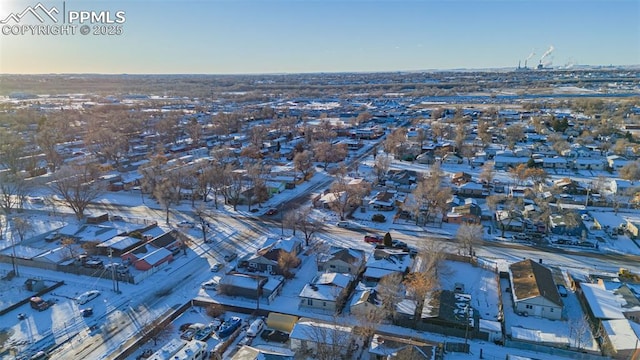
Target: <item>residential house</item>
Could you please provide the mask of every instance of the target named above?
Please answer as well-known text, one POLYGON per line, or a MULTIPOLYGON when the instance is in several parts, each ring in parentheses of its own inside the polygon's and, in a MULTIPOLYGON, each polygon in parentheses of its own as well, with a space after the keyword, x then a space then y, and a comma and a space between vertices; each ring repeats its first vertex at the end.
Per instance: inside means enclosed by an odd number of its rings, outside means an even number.
POLYGON ((442 159, 442 163, 445 164, 461 164, 463 163, 463 159, 459 156, 454 153, 446 153, 442 159))
POLYGON ((122 261, 133 265, 133 267, 139 270, 144 271, 159 267, 166 263, 173 261, 173 253, 169 250, 161 247, 161 249, 150 244, 144 244, 122 255, 121 256, 122 261))
POLYGON ((357 277, 364 268, 365 261, 365 251, 358 249, 345 248, 337 247, 331 247, 327 254, 318 254, 318 272, 329 272, 348 273, 355 277, 357 277))
POLYGON ((369 356, 369 360, 384 360, 403 359, 426 360, 430 360, 435 358, 436 348, 433 344, 430 344, 403 337, 399 337, 388 335, 374 334, 368 347, 369 356))
POLYGON ((377 193, 368 203, 370 208, 374 210, 385 211, 392 211, 395 207, 395 203, 397 195, 397 191, 393 190, 385 190, 377 193))
POLYGON ((220 281, 218 287, 218 292, 232 296, 239 296, 252 299, 257 299, 263 296, 267 296, 270 294, 264 294, 263 288, 269 280, 266 276, 235 273, 228 273, 220 281))
POLYGON ((375 318, 374 313, 380 311, 382 304, 375 289, 369 288, 361 289, 355 291, 349 304, 350 313, 360 318, 372 319, 375 318))
POLYGON ((230 360, 261 360, 265 359, 274 360, 295 360, 294 354, 295 355, 292 351, 285 349, 266 349, 254 347, 243 345, 230 357, 230 360))
MULTIPOLYGON (((289 269, 282 268, 279 260, 283 253, 291 254, 297 257, 302 252, 302 242, 294 237, 285 238, 281 237, 265 236, 261 248, 254 253, 249 254, 241 258, 238 262, 238 267, 245 268, 250 271, 266 272, 270 274, 284 275, 289 269)), ((298 264, 301 262, 298 258, 298 264)))
POLYGON ((549 224, 550 230, 553 234, 562 235, 577 236, 581 236, 586 233, 587 229, 582 220, 578 219, 568 219, 569 216, 575 216, 572 214, 553 214, 549 216, 550 222, 549 224))
POLYGON ((477 183, 473 182, 467 182, 453 189, 458 195, 462 196, 478 198, 488 196, 489 194, 482 184, 477 183))
POLYGON ((300 299, 300 307, 326 310, 334 312, 340 309, 347 296, 353 280, 352 276, 348 274, 334 273, 320 273, 310 283, 305 285, 299 295, 300 299))
POLYGON ((463 223, 480 223, 482 211, 479 205, 472 199, 465 199, 465 203, 461 205, 452 207, 450 211, 444 215, 443 220, 444 222, 460 224, 463 223))
POLYGON ((554 281, 551 271, 543 265, 537 263, 530 259, 526 259, 509 266, 511 277, 511 292, 514 305, 514 310, 519 313, 525 313, 531 316, 541 317, 556 320, 561 319, 563 307, 563 304, 554 281))
POLYGON ((615 171, 619 170, 630 162, 630 160, 618 155, 610 155, 606 157, 607 162, 609 167, 615 171))
POLYGON ((469 174, 465 172, 458 172, 452 175, 451 183, 457 186, 470 182, 472 180, 472 176, 469 174))
POLYGON ((604 353, 615 359, 630 359, 637 350, 638 335, 634 329, 638 327, 640 306, 636 297, 627 286, 606 282, 599 278, 598 283, 579 283, 578 295, 587 307, 587 313, 595 327, 599 329, 602 336, 604 353))
POLYGON ((294 326, 290 334, 290 350, 298 352, 304 352, 308 351, 314 354, 320 352, 327 354, 327 348, 338 358, 350 358, 350 352, 353 348, 355 340, 352 333, 353 328, 339 325, 320 322, 306 318, 301 318, 294 326))
POLYGON ((542 160, 542 167, 548 169, 567 169, 569 163, 567 159, 563 157, 559 157, 555 156, 557 157, 544 157, 540 160, 542 160))
POLYGON ((365 271, 363 275, 363 279, 366 283, 373 284, 377 283, 385 276, 397 273, 402 275, 406 274, 411 266, 412 262, 411 258, 408 253, 398 249, 376 249, 373 256, 369 257, 365 265, 365 271))
POLYGON ((603 158, 590 158, 581 156, 577 158, 573 161, 573 168, 579 170, 596 170, 600 171, 605 170, 607 165, 607 161, 603 158))

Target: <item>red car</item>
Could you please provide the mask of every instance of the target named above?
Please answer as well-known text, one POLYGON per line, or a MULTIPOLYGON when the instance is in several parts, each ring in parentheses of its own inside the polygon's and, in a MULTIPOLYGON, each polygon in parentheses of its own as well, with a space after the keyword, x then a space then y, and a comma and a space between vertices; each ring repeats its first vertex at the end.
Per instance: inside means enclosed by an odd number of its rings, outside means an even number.
POLYGON ((383 237, 382 237, 378 235, 365 235, 364 237, 364 241, 368 243, 372 243, 379 244, 383 243, 383 237))
POLYGON ((267 210, 265 214, 270 216, 273 215, 277 214, 278 210, 274 208, 271 208, 267 210))

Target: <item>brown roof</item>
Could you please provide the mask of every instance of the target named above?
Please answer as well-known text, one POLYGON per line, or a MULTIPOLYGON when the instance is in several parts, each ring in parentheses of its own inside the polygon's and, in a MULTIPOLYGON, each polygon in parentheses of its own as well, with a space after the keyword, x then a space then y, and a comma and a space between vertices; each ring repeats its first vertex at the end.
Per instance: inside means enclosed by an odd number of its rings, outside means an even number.
POLYGON ((523 300, 534 297, 541 296, 562 307, 562 302, 553 278, 551 271, 542 265, 530 259, 511 264, 510 269, 512 277, 513 286, 512 290, 516 300, 523 300))

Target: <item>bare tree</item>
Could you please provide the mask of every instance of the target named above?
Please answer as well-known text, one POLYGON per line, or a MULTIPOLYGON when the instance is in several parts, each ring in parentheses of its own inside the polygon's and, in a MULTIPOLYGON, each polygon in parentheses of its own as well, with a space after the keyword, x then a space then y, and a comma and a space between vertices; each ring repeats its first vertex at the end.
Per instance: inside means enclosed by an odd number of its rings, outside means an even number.
POLYGON ((307 177, 310 173, 312 169, 313 163, 313 157, 311 152, 305 149, 304 151, 296 154, 293 160, 296 171, 300 171, 304 179, 307 179, 307 177))
POLYGON ((166 217, 166 224, 169 224, 169 217, 171 206, 175 204, 179 204, 181 191, 178 177, 176 173, 171 173, 164 178, 163 178, 157 183, 153 192, 153 196, 156 200, 164 209, 166 217))
POLYGON ((20 242, 24 241, 25 237, 30 233, 33 231, 33 226, 27 219, 23 218, 14 218, 12 221, 12 232, 18 235, 20 242))
POLYGON ((581 317, 577 318, 573 318, 568 321, 569 332, 570 346, 576 349, 582 349, 592 340, 591 333, 591 328, 589 324, 589 317, 585 314, 581 317))
POLYGON ((481 172, 479 176, 480 180, 488 184, 492 183, 493 180, 495 176, 495 170, 492 163, 486 162, 482 167, 482 168, 481 172))
POLYGON ((403 283, 402 274, 398 273, 392 273, 381 278, 377 286, 378 296, 381 302, 381 307, 380 311, 384 314, 383 318, 394 318, 396 313, 396 305, 402 301, 404 297, 405 288, 403 283))
POLYGON ((391 161, 389 157, 387 156, 377 156, 375 160, 374 171, 375 174, 379 184, 384 178, 384 177, 387 173, 390 167, 391 161))
POLYGON ((344 160, 348 153, 348 150, 346 144, 339 144, 334 146, 329 142, 319 142, 314 145, 313 150, 315 157, 316 161, 324 163, 324 168, 326 169, 329 163, 337 162, 344 160))
POLYGON ((470 257, 475 255, 474 246, 480 244, 483 239, 483 232, 484 234, 483 226, 479 224, 461 224, 456 234, 456 239, 458 242, 459 248, 462 249, 463 253, 467 253, 470 257))
POLYGON ((90 164, 80 164, 76 163, 62 167, 56 174, 53 181, 49 185, 52 191, 62 199, 72 210, 78 219, 83 219, 85 210, 91 202, 99 197, 103 192, 103 187, 94 180, 97 178, 97 168, 90 164))
POLYGON ((636 181, 640 180, 640 161, 632 161, 634 162, 630 162, 625 165, 618 171, 621 178, 627 180, 632 181, 636 181))
POLYGON ((416 224, 420 218, 420 214, 424 214, 426 222, 432 214, 444 214, 448 208, 447 202, 451 197, 451 189, 447 187, 442 187, 442 173, 438 165, 434 164, 431 168, 430 174, 421 178, 418 182, 416 187, 412 192, 415 202, 412 209, 416 218, 416 224))
POLYGON ((334 200, 331 204, 331 206, 338 214, 343 221, 350 208, 360 206, 363 198, 371 191, 369 183, 363 182, 356 184, 349 184, 349 180, 344 172, 337 173, 336 179, 331 186, 330 190, 334 196, 334 200))
POLYGON ((322 223, 312 218, 311 216, 312 207, 303 207, 305 208, 298 209, 286 213, 283 218, 285 225, 293 230, 293 234, 295 235, 296 230, 300 230, 304 236, 306 246, 309 246, 311 241, 317 232, 322 229, 322 223))
POLYGON ((407 290, 416 302, 416 305, 414 317, 416 323, 420 320, 426 296, 437 284, 437 280, 432 272, 424 271, 420 272, 411 272, 405 277, 404 284, 406 286, 407 290))
POLYGON ((332 360, 344 358, 348 353, 350 346, 354 340, 351 328, 341 324, 336 316, 331 323, 310 322, 299 322, 307 324, 305 336, 314 344, 314 349, 301 349, 306 350, 314 351, 313 359, 322 360, 332 360))
POLYGON ((185 127, 187 134, 191 139, 194 146, 199 146, 202 137, 203 129, 202 131, 202 126, 195 117, 189 120, 189 121, 185 127))
POLYGON ((299 266, 301 262, 297 255, 296 251, 288 252, 281 249, 278 254, 278 266, 282 269, 284 277, 288 279, 292 278, 293 274, 291 270, 299 266))
POLYGON ((0 127, 0 163, 12 173, 16 173, 22 169, 23 163, 23 158, 25 154, 25 148, 26 144, 20 135, 0 127))
POLYGON ((508 148, 513 149, 516 143, 524 138, 524 127, 520 124, 515 124, 508 126, 505 130, 505 140, 508 148))

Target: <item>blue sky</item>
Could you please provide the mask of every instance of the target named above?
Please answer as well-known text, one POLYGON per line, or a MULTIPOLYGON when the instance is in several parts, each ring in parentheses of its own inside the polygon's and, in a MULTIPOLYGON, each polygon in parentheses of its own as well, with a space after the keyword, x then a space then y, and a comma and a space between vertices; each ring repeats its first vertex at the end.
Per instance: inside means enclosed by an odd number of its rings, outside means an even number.
MULTIPOLYGON (((208 74, 306 72, 381 71, 438 69, 515 67, 533 51, 536 55, 529 60, 529 65, 536 65, 544 52, 552 45, 555 50, 544 61, 561 67, 569 63, 591 65, 619 65, 640 64, 640 0, 609 0, 589 1, 567 0, 550 1, 516 0, 491 1, 479 0, 426 1, 358 0, 293 1, 277 0, 246 1, 110 0, 66 0, 66 10, 126 11, 122 35, 107 36, 91 35, 7 35, 0 32, 0 73, 204 73, 208 74)), ((36 4, 38 0, 0 0, 0 19, 36 4)), ((62 8, 62 1, 41 1, 45 6, 62 8)))

